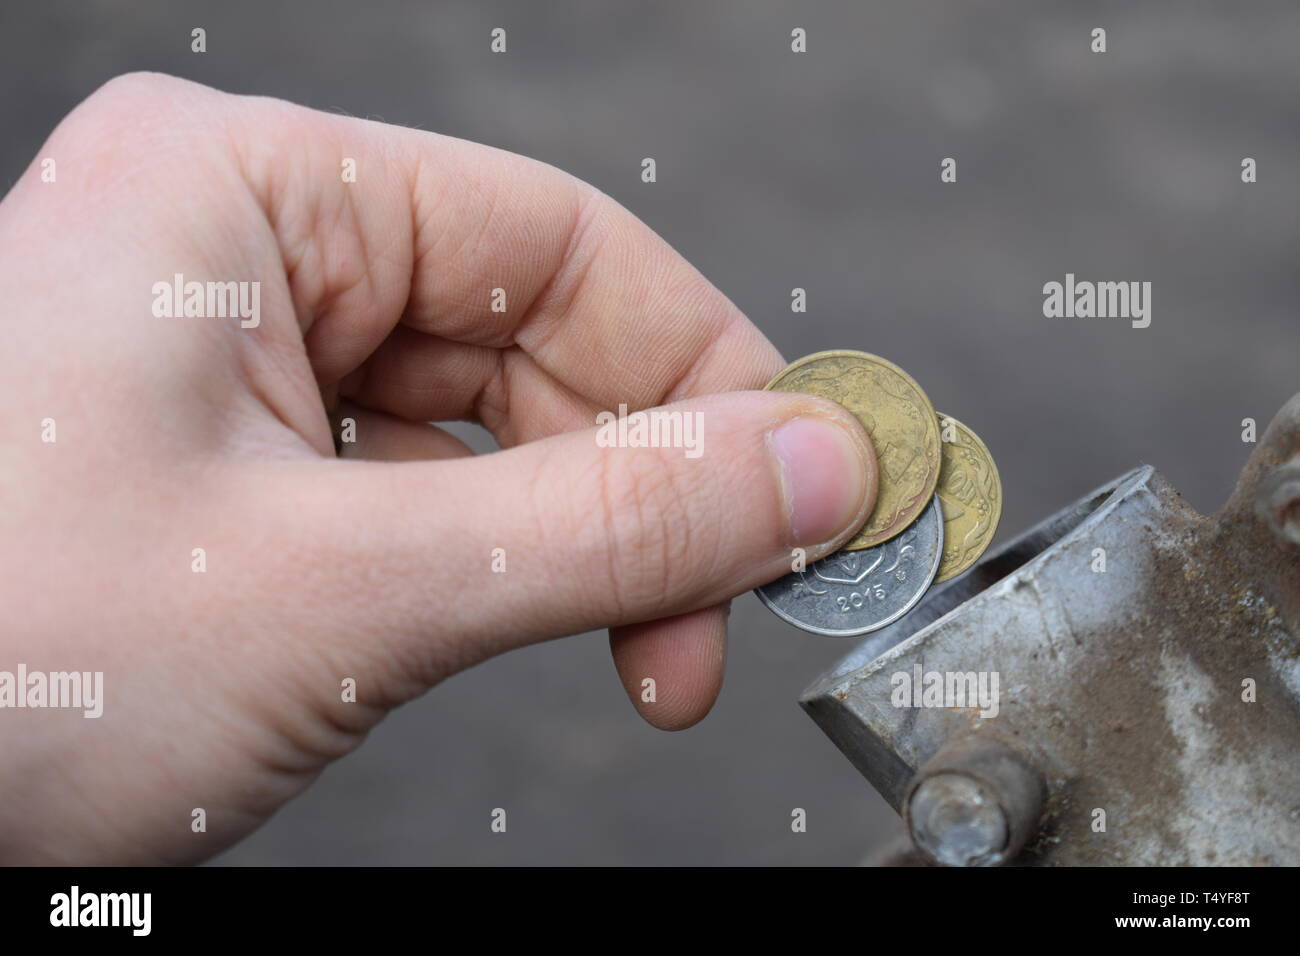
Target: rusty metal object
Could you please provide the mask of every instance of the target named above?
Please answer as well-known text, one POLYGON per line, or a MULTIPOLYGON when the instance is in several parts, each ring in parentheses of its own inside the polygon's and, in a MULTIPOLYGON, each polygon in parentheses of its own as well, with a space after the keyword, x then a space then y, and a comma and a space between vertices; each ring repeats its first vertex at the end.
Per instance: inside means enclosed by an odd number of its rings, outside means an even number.
MULTIPOLYGON (((1154 469, 1144 466, 1110 483, 981 559, 969 573, 933 589, 907 617, 872 635, 804 693, 801 703, 861 772, 899 812, 968 740, 1000 739, 1021 755, 1029 777, 1043 780, 1046 796, 1015 863, 1045 865, 1300 864, 1300 401, 1297 394, 1274 419, 1224 509, 1210 518, 1195 513, 1154 469), (997 675, 998 706, 991 710, 969 700, 924 707, 897 692, 904 674, 997 675)), ((1000 776, 986 764, 976 788, 941 778, 933 790, 959 818, 960 800, 1003 800, 998 794, 1015 791, 1017 770, 1000 776)), ((996 834, 998 825, 973 809, 972 826, 996 834)), ((961 862, 1001 862, 997 855, 976 852, 961 862)))
POLYGON ((1285 542, 1300 545, 1300 458, 1296 458, 1273 469, 1261 480, 1256 502, 1256 512, 1266 523, 1274 535, 1285 542))
POLYGON ((1015 746, 992 732, 971 732, 946 743, 917 773, 904 802, 904 818, 915 847, 936 863, 958 866, 993 866, 1014 858, 1038 828, 1046 787, 1032 761, 1015 746))

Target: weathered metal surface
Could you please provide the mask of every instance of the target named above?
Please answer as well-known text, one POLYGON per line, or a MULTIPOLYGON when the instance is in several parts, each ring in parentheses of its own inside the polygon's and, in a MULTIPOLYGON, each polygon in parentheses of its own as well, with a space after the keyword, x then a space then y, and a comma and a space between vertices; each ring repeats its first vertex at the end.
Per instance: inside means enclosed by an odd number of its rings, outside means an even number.
POLYGON ((1047 786, 1040 822, 1016 862, 1026 864, 1300 864, 1300 394, 1281 410, 1249 462, 1228 505, 1211 519, 1198 515, 1154 469, 1144 466, 1112 482, 983 558, 969 573, 933 589, 911 614, 867 639, 807 691, 801 702, 845 754, 897 810, 920 768, 943 748, 969 734, 994 732, 1024 752, 1047 786), (998 713, 982 717, 976 706, 896 706, 900 675, 997 674, 998 713))

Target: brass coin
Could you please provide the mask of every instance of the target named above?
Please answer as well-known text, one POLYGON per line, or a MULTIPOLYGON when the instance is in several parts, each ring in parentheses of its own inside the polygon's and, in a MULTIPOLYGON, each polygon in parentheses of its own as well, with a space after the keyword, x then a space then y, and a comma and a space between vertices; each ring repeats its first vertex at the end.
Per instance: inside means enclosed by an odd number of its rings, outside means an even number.
POLYGON ((999 473, 993 458, 982 440, 966 426, 949 416, 940 414, 938 418, 942 439, 942 462, 937 491, 944 517, 944 551, 934 583, 955 577, 973 565, 989 546, 999 523, 1003 500, 999 473))
POLYGON ((899 534, 915 521, 930 503, 937 484, 941 463, 940 437, 937 419, 927 395, 911 377, 889 361, 866 353, 846 349, 814 353, 790 364, 765 387, 770 390, 807 393, 836 401, 854 414, 869 434, 877 456, 879 485, 876 505, 861 531, 841 548, 852 551, 875 547, 899 534))

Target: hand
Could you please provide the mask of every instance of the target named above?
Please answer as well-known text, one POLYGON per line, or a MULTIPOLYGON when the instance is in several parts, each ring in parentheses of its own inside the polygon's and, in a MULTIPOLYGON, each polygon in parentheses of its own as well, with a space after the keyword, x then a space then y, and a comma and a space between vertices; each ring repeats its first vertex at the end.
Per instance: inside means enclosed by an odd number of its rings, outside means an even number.
POLYGON ((633 216, 593 188, 535 161, 445 137, 322 113, 267 99, 236 97, 163 76, 131 75, 110 82, 68 116, 0 206, 0 296, 9 317, 0 362, 0 597, 6 610, 0 670, 103 672, 102 717, 88 720, 80 709, 0 709, 0 858, 7 862, 182 862, 204 858, 249 832, 358 742, 383 715, 456 671, 518 645, 607 626, 619 676, 643 716, 662 728, 684 728, 706 714, 721 684, 727 599, 789 571, 793 547, 806 547, 809 561, 832 551, 863 523, 875 498, 875 459, 862 428, 837 405, 807 396, 755 391, 785 363, 736 308, 633 216), (634 411, 662 405, 702 415, 703 449, 601 447, 596 416, 625 402, 634 411), (248 283, 240 317, 186 315, 169 291, 179 273, 183 282, 248 283), (428 421, 479 420, 505 450, 480 456, 428 421), (355 440, 337 458, 329 417, 355 419, 355 440), (643 679, 655 680, 656 701, 642 701, 643 679), (193 832, 194 809, 203 808, 207 830, 193 832))

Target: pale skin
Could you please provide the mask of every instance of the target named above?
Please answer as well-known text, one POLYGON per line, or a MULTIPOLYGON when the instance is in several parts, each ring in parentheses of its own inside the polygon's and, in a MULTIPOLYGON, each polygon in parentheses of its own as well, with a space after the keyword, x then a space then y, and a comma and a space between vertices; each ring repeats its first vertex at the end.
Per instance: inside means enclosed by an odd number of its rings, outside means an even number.
POLYGON ((840 406, 808 396, 758 391, 786 362, 744 315, 661 239, 601 192, 547 165, 475 144, 257 98, 236 97, 169 77, 135 73, 108 83, 65 118, 0 206, 0 296, 8 319, 0 363, 0 598, 7 614, 0 640, 0 670, 104 671, 103 717, 56 709, 0 709, 0 862, 177 863, 201 860, 246 835, 360 742, 385 713, 457 671, 521 645, 607 627, 618 676, 645 720, 662 729, 685 729, 709 712, 722 682, 728 599, 788 572, 795 547, 815 561, 861 527, 876 497, 875 459, 863 430, 840 406), (599 447, 595 416, 620 404, 703 412, 705 454, 692 460, 679 449, 599 447), (261 282, 261 322, 152 315, 153 285, 180 272, 189 280, 261 282), (429 421, 480 421, 504 449, 480 456, 429 421), (336 456, 330 417, 356 420, 356 440, 336 456), (56 182, 41 182, 44 157, 56 160, 56 182), (495 288, 506 289, 506 312, 491 311, 495 288), (507 573, 492 572, 495 548, 505 549, 507 573), (355 159, 356 182, 343 182, 343 160, 355 159), (194 809, 205 810, 207 832, 193 832, 194 809), (356 681, 356 703, 343 702, 346 679, 356 681), (656 701, 643 701, 644 679, 655 680, 656 701), (194 549, 203 548, 207 571, 194 572, 194 549), (56 441, 41 441, 46 419, 55 421, 56 441))

